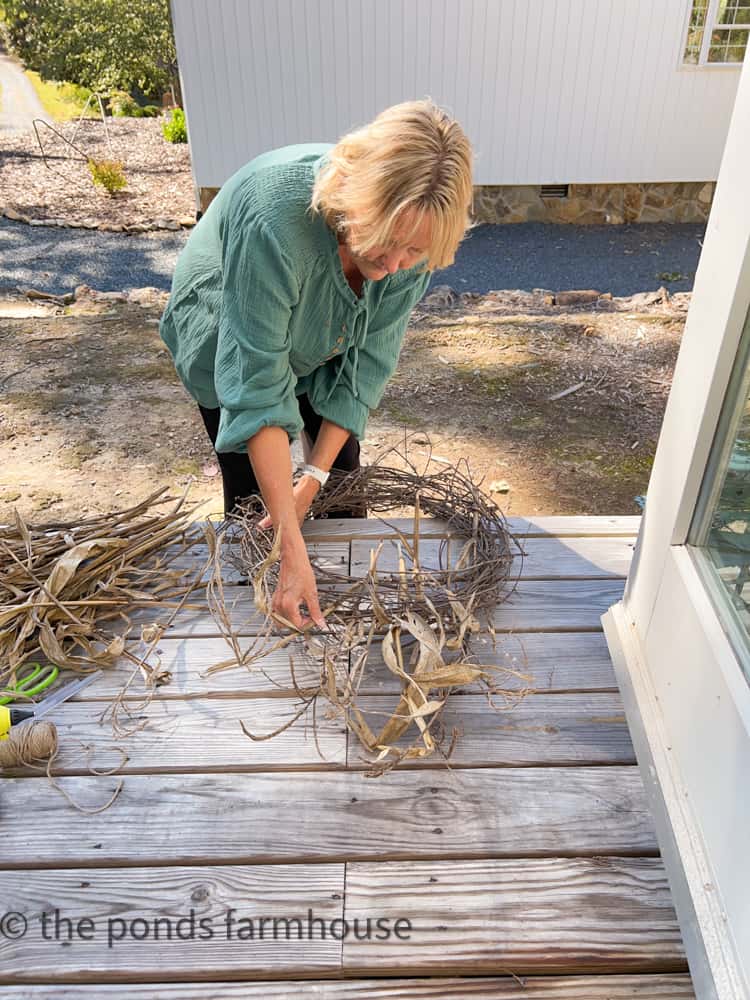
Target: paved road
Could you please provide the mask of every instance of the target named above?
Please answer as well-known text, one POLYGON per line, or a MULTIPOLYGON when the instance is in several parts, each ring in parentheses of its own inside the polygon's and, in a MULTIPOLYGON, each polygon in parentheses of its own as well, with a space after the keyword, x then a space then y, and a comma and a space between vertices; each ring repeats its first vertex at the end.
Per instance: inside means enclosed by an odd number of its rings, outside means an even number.
MULTIPOLYGON (((673 291, 691 290, 705 227, 697 224, 646 224, 619 226, 571 226, 531 223, 504 226, 482 225, 472 231, 460 247, 455 266, 433 275, 432 285, 447 284, 459 291, 485 292, 494 289, 553 289, 593 288, 620 296, 654 289, 663 284, 673 291)), ((186 233, 160 233, 135 236, 29 226, 0 218, 0 291, 27 285, 58 293, 70 291, 82 282, 100 290, 119 290, 132 287, 153 286, 168 290, 176 257, 186 238, 186 233)))
POLYGON ((31 84, 16 61, 0 50, 0 133, 9 133, 19 131, 29 131, 32 127, 32 120, 37 117, 45 117, 45 112, 31 84))

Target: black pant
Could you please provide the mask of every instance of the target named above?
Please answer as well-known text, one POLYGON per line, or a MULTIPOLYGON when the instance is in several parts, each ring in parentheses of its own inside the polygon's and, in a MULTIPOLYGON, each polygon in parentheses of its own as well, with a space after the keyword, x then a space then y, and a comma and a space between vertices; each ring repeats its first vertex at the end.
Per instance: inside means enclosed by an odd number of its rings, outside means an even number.
MULTIPOLYGON (((262 495, 247 453, 216 453, 216 455, 222 473, 225 515, 229 513, 236 507, 238 501, 252 495, 262 495)), ((333 468, 346 472, 359 469, 360 444, 354 435, 350 435, 333 463, 333 468)), ((307 396, 303 394, 297 398, 301 415, 304 422, 304 432, 313 445, 320 430, 323 418, 314 411, 307 396)), ((215 446, 219 425, 220 409, 208 409, 198 406, 210 439, 215 446)), ((366 517, 366 511, 359 507, 350 509, 328 511, 327 517, 366 517)))

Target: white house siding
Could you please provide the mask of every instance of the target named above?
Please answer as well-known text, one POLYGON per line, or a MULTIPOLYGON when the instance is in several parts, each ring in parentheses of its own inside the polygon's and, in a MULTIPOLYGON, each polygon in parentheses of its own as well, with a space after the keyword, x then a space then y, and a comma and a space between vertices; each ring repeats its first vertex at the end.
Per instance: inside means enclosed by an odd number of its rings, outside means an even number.
POLYGON ((717 174, 739 76, 739 68, 681 68, 680 60, 689 0, 377 0, 171 0, 196 187, 217 187, 247 160, 268 149, 297 142, 334 141, 347 130, 370 120, 379 110, 403 100, 428 96, 451 111, 463 125, 476 151, 475 184, 609 183, 714 180, 717 174))

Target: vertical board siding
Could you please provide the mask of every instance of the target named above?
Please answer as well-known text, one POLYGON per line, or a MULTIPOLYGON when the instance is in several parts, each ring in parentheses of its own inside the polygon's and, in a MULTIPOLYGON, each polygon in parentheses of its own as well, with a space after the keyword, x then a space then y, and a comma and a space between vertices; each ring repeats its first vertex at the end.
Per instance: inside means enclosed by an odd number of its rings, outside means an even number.
POLYGON ((456 0, 263 0, 171 0, 196 185, 215 188, 250 158, 268 149, 297 142, 335 141, 341 134, 368 121, 383 108, 403 100, 430 96, 460 120, 474 146, 476 184, 606 183, 710 180, 716 177, 739 78, 739 68, 681 69, 680 61, 688 0, 456 0))

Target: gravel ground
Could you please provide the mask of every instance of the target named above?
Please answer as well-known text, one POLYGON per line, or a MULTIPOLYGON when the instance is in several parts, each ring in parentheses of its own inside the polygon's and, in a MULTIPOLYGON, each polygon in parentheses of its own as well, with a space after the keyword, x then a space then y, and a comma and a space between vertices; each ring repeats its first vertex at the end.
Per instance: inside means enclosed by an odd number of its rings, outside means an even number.
MULTIPOLYGON (((461 245, 455 265, 433 276, 432 285, 449 284, 459 292, 543 288, 555 290, 591 288, 621 296, 665 286, 672 291, 689 291, 692 287, 705 227, 701 224, 638 224, 619 226, 572 226, 533 223, 508 225, 482 225, 473 230, 461 245)), ((102 291, 148 286, 169 289, 174 262, 186 238, 186 232, 130 235, 34 227, 0 218, 0 291, 29 286, 56 293, 69 291, 82 282, 102 291)))
POLYGON ((3 217, 0 221, 0 290, 15 290, 18 286, 31 287, 58 294, 72 291, 75 286, 83 283, 102 291, 115 291, 129 288, 150 286, 169 290, 175 260, 186 239, 186 232, 163 232, 139 235, 127 235, 86 230, 37 227, 11 222, 3 217))

